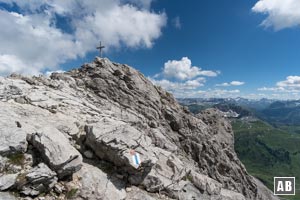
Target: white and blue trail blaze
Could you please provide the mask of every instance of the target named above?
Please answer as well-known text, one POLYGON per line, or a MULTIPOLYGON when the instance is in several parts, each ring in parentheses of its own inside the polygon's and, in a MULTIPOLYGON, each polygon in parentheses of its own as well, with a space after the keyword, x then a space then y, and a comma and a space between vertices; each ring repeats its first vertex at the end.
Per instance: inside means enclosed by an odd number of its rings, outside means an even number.
POLYGON ((134 153, 136 154, 132 155, 133 163, 138 166, 139 164, 140 166, 141 160, 140 162, 140 157, 138 153, 134 153))

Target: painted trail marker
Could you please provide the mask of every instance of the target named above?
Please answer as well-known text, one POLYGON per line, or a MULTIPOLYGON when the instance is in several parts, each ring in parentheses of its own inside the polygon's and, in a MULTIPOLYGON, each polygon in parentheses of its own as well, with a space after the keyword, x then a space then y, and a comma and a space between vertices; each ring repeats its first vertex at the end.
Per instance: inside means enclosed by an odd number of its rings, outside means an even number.
POLYGON ((130 155, 131 153, 133 163, 137 166, 139 166, 141 162, 140 158, 139 153, 135 152, 134 150, 130 150, 130 155))

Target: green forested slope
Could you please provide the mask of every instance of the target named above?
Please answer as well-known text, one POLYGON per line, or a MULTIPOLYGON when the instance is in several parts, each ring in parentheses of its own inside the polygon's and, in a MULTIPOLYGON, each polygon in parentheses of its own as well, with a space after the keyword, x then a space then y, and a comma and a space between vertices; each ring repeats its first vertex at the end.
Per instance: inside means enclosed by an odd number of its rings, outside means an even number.
MULTIPOLYGON (((273 191, 273 177, 280 176, 296 176, 296 190, 300 188, 300 134, 294 134, 275 128, 268 124, 262 121, 248 122, 244 122, 236 119, 232 124, 235 135, 235 149, 240 159, 246 167, 249 173, 258 178, 268 186, 273 191)), ((297 196, 286 196, 285 199, 300 199, 300 191, 297 190, 297 196)))

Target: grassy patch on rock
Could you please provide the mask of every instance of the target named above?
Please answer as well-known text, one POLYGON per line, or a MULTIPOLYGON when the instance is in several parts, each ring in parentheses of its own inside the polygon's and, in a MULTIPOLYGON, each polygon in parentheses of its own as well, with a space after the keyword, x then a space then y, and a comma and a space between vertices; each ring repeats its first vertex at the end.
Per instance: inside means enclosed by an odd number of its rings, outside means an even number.
POLYGON ((19 154, 13 154, 6 157, 9 159, 9 163, 14 164, 12 165, 16 165, 23 166, 25 162, 25 155, 21 153, 17 153, 19 154))
POLYGON ((73 188, 71 189, 66 193, 66 197, 67 199, 71 199, 75 197, 76 197, 76 195, 78 191, 78 189, 77 188, 73 188))

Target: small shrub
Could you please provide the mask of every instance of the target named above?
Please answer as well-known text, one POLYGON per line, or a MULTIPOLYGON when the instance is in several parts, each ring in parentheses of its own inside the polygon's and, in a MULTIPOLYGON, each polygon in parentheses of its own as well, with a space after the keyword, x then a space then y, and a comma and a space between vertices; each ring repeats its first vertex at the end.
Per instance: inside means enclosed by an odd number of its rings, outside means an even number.
POLYGON ((24 165, 25 161, 25 157, 24 154, 20 153, 16 154, 13 154, 8 156, 9 162, 14 165, 18 165, 20 166, 24 165))
POLYGON ((193 182, 193 178, 191 174, 189 173, 183 177, 182 180, 187 181, 193 182))
POLYGON ((66 197, 67 199, 71 199, 75 197, 78 190, 77 188, 73 188, 66 193, 66 197))

